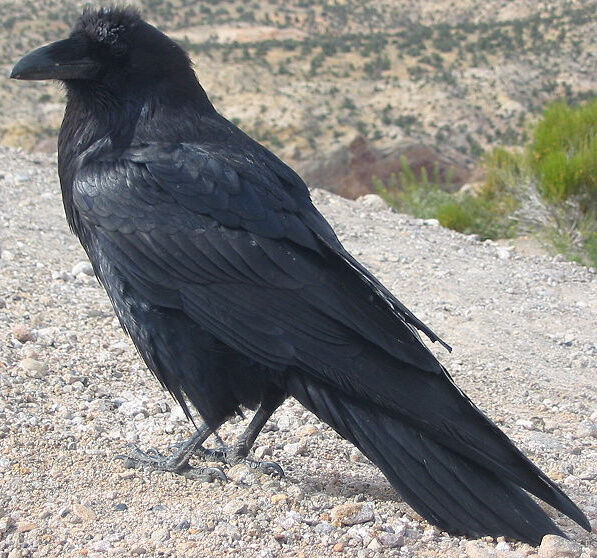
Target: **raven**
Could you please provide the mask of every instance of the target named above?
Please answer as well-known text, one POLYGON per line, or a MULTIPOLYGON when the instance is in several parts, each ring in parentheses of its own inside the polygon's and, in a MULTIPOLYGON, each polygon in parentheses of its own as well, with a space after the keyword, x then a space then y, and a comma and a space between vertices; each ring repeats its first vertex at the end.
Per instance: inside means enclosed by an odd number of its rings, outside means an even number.
MULTIPOLYGON (((430 522, 453 534, 506 536, 538 545, 545 534, 563 534, 527 493, 534 494, 590 531, 589 523, 579 508, 506 437, 463 393, 420 338, 418 331, 446 345, 343 248, 329 224, 312 204, 307 187, 295 172, 217 112, 197 79, 185 50, 128 7, 84 11, 67 38, 31 52, 17 63, 10 77, 27 80, 56 79, 66 84, 67 104, 58 142, 59 177, 67 220, 87 253, 121 323, 150 370, 190 416, 189 402, 205 421, 172 456, 136 450, 129 463, 210 479, 218 471, 191 468, 188 461, 194 453, 231 463, 244 460, 265 422, 287 397, 293 397, 366 455, 417 512, 430 522), (257 409, 248 427, 233 446, 214 451, 203 447, 204 440, 243 408, 257 409)), ((276 464, 251 462, 279 474, 276 464)))

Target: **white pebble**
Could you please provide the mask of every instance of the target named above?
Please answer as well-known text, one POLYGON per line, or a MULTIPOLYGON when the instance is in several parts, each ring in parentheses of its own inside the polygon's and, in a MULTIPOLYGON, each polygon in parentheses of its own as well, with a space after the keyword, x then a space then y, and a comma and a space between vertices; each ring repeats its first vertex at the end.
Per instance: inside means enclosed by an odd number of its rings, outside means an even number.
POLYGON ((540 547, 539 546, 538 553, 539 558, 576 558, 580 556, 582 548, 579 544, 561 537, 554 535, 547 535, 543 537, 540 547))
POLYGON ((94 274, 92 266, 90 262, 86 261, 80 261, 72 267, 71 271, 71 275, 76 277, 80 274, 84 274, 88 276, 93 276, 94 274))
POLYGON ((535 427, 533 422, 529 420, 519 419, 518 419, 515 424, 524 428, 528 430, 535 430, 535 427))

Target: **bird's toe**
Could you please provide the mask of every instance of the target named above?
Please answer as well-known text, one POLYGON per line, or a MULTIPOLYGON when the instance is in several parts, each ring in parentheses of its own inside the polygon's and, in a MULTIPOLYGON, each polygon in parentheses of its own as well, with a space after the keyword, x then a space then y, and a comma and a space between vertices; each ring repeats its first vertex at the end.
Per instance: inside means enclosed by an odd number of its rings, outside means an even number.
POLYGON ((273 476, 280 477, 284 477, 285 475, 284 471, 280 465, 275 462, 265 461, 261 461, 245 458, 242 462, 252 469, 256 469, 263 473, 273 476))

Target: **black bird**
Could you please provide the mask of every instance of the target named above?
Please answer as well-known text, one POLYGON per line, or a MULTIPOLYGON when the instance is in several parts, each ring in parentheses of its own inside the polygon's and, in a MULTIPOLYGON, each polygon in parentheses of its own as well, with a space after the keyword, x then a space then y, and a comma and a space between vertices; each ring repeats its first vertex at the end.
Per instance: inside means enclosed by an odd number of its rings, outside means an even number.
POLYGON ((470 401, 420 339, 417 329, 434 341, 443 342, 344 249, 328 223, 313 206, 305 183, 288 166, 217 113, 195 76, 187 55, 177 44, 130 9, 84 11, 68 38, 33 51, 15 65, 11 77, 19 79, 57 79, 66 85, 67 105, 58 143, 59 174, 67 220, 84 247, 122 325, 150 369, 190 415, 187 400, 205 420, 194 436, 171 457, 137 451, 131 462, 206 478, 215 471, 190 468, 188 459, 197 452, 230 462, 245 459, 265 421, 288 396, 295 398, 373 461, 412 507, 433 524, 454 534, 508 536, 537 545, 545 533, 563 534, 526 492, 535 495, 590 530, 586 517, 566 495, 535 466, 470 401), (233 448, 209 451, 201 444, 241 408, 258 409, 249 426, 233 448))

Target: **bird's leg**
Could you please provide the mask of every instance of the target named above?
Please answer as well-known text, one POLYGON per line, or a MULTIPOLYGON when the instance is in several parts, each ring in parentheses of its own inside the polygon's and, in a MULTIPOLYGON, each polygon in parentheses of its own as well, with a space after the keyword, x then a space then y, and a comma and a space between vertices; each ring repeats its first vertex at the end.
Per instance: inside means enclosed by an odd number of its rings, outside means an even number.
POLYGON ((132 449, 131 455, 116 457, 123 459, 125 468, 139 468, 176 473, 191 479, 210 482, 217 479, 227 480, 225 475, 221 469, 214 467, 196 468, 189 465, 189 460, 196 452, 201 451, 203 442, 215 431, 203 423, 191 438, 177 446, 177 450, 170 456, 164 456, 154 449, 143 451, 137 448, 132 449))
POLYGON ((245 463, 251 468, 260 470, 266 473, 278 476, 284 476, 283 469, 276 462, 260 461, 248 458, 248 455, 257 437, 268 420, 285 399, 284 395, 277 391, 269 396, 262 402, 245 431, 241 434, 235 444, 219 449, 208 449, 201 447, 200 452, 205 458, 220 461, 227 464, 233 465, 239 463, 245 463))

